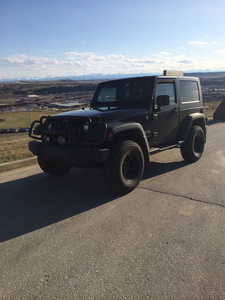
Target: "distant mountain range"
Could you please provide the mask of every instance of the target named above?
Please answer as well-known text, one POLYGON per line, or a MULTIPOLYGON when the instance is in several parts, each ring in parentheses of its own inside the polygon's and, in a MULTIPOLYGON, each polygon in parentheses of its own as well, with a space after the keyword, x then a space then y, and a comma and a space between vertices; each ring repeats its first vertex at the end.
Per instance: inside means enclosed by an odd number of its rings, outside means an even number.
POLYGON ((62 76, 47 77, 37 78, 14 78, 8 79, 10 78, 0 79, 0 82, 19 81, 46 81, 63 80, 67 80, 65 79, 72 80, 100 80, 117 79, 131 77, 135 77, 157 75, 155 74, 149 74, 151 73, 146 74, 142 73, 138 73, 140 74, 109 74, 105 75, 101 74, 91 74, 87 75, 71 76, 62 77, 62 76))
MULTIPOLYGON (((101 81, 105 80, 116 79, 132 77, 151 76, 157 75, 161 75, 163 74, 147 73, 132 73, 128 74, 109 74, 105 75, 101 74, 94 74, 75 76, 68 76, 64 77, 60 76, 51 77, 35 78, 19 78, 21 79, 15 78, 10 78, 0 79, 0 82, 4 82, 19 81, 17 82, 26 81, 46 81, 63 80, 67 80, 65 79, 72 80, 101 80, 101 81)), ((217 77, 225 77, 225 71, 221 72, 199 72, 185 73, 183 74, 187 76, 206 77, 212 77, 210 76, 217 77)))

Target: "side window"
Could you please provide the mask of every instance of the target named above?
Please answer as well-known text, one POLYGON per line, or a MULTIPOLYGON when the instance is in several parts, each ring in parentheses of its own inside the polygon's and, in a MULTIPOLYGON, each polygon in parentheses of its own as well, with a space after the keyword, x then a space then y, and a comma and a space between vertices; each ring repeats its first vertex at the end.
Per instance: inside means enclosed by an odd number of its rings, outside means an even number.
POLYGON ((176 103, 175 92, 175 90, 174 83, 159 82, 157 85, 156 90, 156 95, 155 95, 156 97, 162 95, 168 95, 170 98, 170 104, 172 104, 176 103))
POLYGON ((116 95, 117 89, 114 87, 105 87, 103 88, 102 88, 98 96, 98 100, 96 101, 101 102, 107 102, 116 101, 116 95))
POLYGON ((196 81, 180 81, 180 88, 181 102, 188 102, 199 101, 200 97, 199 94, 198 85, 196 81))

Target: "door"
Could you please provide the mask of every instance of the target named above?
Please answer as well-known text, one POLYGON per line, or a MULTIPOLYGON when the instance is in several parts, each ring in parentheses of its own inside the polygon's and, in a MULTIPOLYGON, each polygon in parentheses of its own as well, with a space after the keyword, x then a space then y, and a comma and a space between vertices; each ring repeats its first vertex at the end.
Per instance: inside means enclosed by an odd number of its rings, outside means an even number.
POLYGON ((174 142, 176 138, 179 125, 179 108, 177 102, 177 98, 175 86, 175 80, 158 79, 156 82, 154 99, 156 105, 157 97, 160 96, 165 95, 169 96, 169 104, 161 107, 153 113, 153 138, 154 144, 160 144, 174 142))

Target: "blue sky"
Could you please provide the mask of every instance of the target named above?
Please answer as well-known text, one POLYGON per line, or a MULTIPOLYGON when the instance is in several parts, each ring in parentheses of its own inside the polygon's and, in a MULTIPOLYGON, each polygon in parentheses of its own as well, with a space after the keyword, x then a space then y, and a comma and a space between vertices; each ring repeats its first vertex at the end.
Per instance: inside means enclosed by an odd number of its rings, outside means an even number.
POLYGON ((177 0, 110 0, 4 0, 0 0, 0 79, 42 78, 48 76, 65 76, 96 74, 114 74, 147 73, 162 74, 164 69, 182 70, 186 72, 199 71, 225 71, 225 0, 191 0, 187 1, 177 0))

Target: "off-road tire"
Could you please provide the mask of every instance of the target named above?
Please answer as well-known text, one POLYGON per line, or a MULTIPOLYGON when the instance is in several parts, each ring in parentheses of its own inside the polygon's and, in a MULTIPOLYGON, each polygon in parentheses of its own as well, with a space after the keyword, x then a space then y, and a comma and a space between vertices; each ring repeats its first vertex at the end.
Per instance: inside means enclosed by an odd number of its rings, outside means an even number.
POLYGON ((71 166, 67 164, 59 162, 54 161, 50 161, 45 159, 41 156, 38 156, 38 162, 41 169, 46 173, 54 176, 58 176, 66 174, 71 168, 71 166))
POLYGON ((203 130, 200 126, 196 125, 194 126, 193 126, 186 141, 180 148, 182 157, 188 162, 194 162, 198 161, 201 157, 203 153, 204 149, 205 142, 205 138, 203 130))
POLYGON ((142 150, 140 146, 136 143, 132 141, 128 140, 129 141, 119 141, 112 145, 110 149, 109 157, 108 158, 104 165, 104 172, 107 184, 114 192, 125 193, 131 192, 133 190, 138 186, 142 177, 144 169, 144 158, 142 150))

